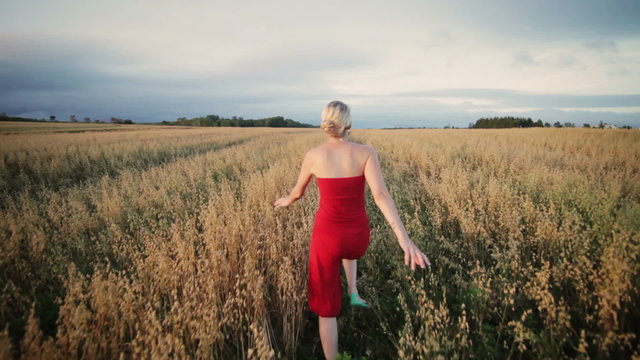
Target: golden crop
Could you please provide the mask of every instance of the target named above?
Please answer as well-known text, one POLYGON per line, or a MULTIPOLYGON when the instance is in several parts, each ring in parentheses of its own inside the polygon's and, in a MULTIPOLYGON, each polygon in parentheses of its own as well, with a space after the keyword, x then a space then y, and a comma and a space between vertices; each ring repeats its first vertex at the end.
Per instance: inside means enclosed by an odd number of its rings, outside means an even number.
MULTIPOLYGON (((318 195, 312 182, 305 197, 289 208, 274 213, 271 203, 293 187, 304 151, 324 141, 324 135, 316 129, 191 128, 78 124, 65 128, 50 124, 22 128, 16 123, 0 126, 0 359, 18 355, 24 358, 317 358, 321 354, 315 322, 306 305, 306 263, 312 223, 318 195)), ((341 349, 350 354, 372 358, 627 358, 640 356, 640 135, 636 131, 585 129, 515 129, 507 130, 354 130, 352 140, 373 145, 379 152, 388 185, 411 237, 431 257, 432 270, 412 272, 403 265, 400 248, 369 196, 368 205, 373 241, 359 264, 361 293, 375 306, 371 311, 345 309, 339 320, 341 349)))

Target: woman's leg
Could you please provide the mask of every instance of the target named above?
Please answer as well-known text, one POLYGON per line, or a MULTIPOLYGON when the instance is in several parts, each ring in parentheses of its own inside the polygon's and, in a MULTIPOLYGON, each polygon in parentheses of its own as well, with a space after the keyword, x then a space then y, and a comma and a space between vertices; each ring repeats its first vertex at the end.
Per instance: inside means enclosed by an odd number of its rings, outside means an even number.
POLYGON ((357 260, 344 259, 342 260, 345 273, 347 279, 348 289, 348 293, 350 298, 350 302, 351 306, 364 307, 369 307, 369 304, 363 299, 359 295, 357 288, 357 260))
POLYGON ((343 259, 342 261, 348 286, 348 294, 358 294, 356 283, 357 271, 357 260, 343 259))
POLYGON ((323 317, 319 316, 319 330, 323 351, 326 359, 330 360, 334 360, 336 358, 338 350, 338 336, 337 321, 335 317, 323 317))

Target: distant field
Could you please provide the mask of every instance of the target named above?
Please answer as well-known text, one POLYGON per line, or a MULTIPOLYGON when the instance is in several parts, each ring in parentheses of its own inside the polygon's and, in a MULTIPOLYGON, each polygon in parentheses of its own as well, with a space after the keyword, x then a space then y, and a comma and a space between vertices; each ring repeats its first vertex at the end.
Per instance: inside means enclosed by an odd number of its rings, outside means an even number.
POLYGON ((131 125, 99 123, 58 123, 36 122, 16 122, 2 121, 0 124, 0 134, 26 132, 71 132, 94 131, 105 131, 128 130, 147 128, 152 125, 131 125))
MULTIPOLYGON (((325 141, 319 129, 227 128, 185 128, 136 125, 24 123, 0 123, 0 358, 21 355, 27 358, 321 358, 316 319, 307 309, 305 276, 309 239, 318 197, 314 182, 299 203, 274 213, 271 203, 293 187, 304 151, 325 141)), ((378 150, 386 180, 411 237, 425 250, 433 264, 432 270, 411 272, 402 264, 401 250, 369 195, 367 205, 373 240, 366 255, 359 262, 359 289, 374 308, 370 310, 344 308, 339 321, 341 351, 355 359, 421 358, 628 358, 640 356, 640 137, 637 131, 585 129, 512 129, 504 130, 354 130, 352 140, 373 145, 378 150)))

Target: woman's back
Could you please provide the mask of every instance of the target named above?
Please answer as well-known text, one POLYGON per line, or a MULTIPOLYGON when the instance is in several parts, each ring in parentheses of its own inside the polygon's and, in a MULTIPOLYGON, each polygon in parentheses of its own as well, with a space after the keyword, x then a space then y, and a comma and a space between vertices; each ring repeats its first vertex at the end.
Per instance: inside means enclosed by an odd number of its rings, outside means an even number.
POLYGON ((372 148, 369 146, 357 144, 345 140, 341 141, 331 141, 315 148, 309 151, 309 155, 313 157, 311 173, 320 178, 336 178, 353 177, 363 175, 366 163, 372 153, 372 148))

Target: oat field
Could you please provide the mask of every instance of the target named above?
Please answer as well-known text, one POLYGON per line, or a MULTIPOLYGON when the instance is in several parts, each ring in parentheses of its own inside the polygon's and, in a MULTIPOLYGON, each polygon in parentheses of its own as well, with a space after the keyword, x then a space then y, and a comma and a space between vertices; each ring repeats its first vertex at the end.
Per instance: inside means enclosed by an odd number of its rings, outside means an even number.
MULTIPOLYGON (((306 262, 311 229, 318 198, 313 181, 305 197, 287 209, 272 211, 273 200, 291 190, 305 150, 326 140, 320 129, 214 128, 180 128, 176 127, 0 123, 0 358, 87 359, 171 358, 220 359, 322 358, 316 319, 306 306, 306 262)), ((338 320, 342 357, 354 359, 599 359, 640 357, 640 132, 633 130, 555 129, 456 130, 353 130, 351 140, 373 145, 379 152, 385 178, 412 239, 428 254, 434 266, 427 272, 405 268, 401 251, 370 195, 366 201, 372 229, 371 247, 359 263, 359 291, 373 306, 372 310, 344 308, 338 320)))

